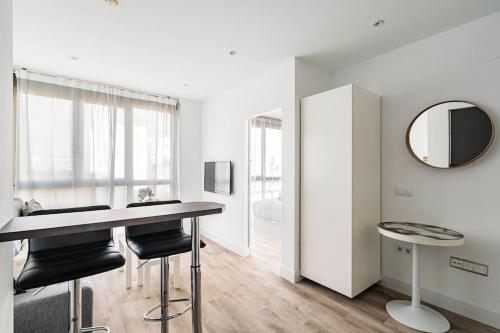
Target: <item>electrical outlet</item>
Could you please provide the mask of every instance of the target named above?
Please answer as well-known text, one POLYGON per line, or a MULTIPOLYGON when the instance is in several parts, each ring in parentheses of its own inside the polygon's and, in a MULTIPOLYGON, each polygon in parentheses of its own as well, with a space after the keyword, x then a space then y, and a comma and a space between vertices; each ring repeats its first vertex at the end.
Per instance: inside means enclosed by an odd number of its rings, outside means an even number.
POLYGON ((471 272, 477 274, 485 276, 488 276, 488 267, 487 265, 478 263, 463 259, 454 257, 450 257, 450 266, 459 269, 471 272))
POLYGON ((412 248, 408 246, 403 245, 399 245, 398 244, 397 249, 400 254, 411 254, 412 252, 412 248))
POLYGON ((462 260, 457 258, 451 257, 450 260, 450 266, 453 267, 461 269, 465 268, 464 267, 464 261, 462 260))

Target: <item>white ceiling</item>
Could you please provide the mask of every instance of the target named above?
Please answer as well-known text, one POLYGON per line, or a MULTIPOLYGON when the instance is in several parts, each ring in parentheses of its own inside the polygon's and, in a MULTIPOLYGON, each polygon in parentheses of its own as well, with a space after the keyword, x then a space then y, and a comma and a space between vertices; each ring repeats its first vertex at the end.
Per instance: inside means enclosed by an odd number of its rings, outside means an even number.
POLYGON ((500 1, 494 0, 242 0, 121 0, 118 7, 109 6, 102 0, 14 0, 14 57, 15 65, 46 72, 113 84, 145 91, 198 100, 202 100, 280 62, 289 57, 298 56, 331 70, 387 51, 491 13, 500 9, 500 1), (386 24, 378 28, 370 26, 378 18, 386 19, 386 24), (227 53, 233 49, 239 51, 235 57, 227 53), (77 56, 79 60, 71 60, 70 56, 77 56))

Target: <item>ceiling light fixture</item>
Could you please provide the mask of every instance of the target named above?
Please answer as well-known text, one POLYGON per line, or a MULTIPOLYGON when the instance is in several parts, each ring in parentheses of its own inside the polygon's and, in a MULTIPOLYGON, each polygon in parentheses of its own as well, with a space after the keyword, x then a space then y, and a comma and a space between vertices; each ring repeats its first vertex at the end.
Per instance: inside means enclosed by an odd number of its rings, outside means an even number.
POLYGON ((373 24, 372 23, 373 27, 378 27, 382 26, 385 22, 386 21, 382 19, 378 19, 380 20, 376 20, 373 24))
POLYGON ((182 84, 185 86, 183 87, 188 87, 190 85, 187 83, 182 84))
POLYGON ((117 6, 119 3, 119 1, 117 0, 104 0, 106 3, 112 6, 117 6))
POLYGON ((233 56, 237 54, 237 51, 233 50, 231 50, 230 52, 229 50, 229 55, 233 56))
POLYGON ((74 61, 78 61, 80 59, 78 57, 74 56, 70 56, 70 59, 74 61))

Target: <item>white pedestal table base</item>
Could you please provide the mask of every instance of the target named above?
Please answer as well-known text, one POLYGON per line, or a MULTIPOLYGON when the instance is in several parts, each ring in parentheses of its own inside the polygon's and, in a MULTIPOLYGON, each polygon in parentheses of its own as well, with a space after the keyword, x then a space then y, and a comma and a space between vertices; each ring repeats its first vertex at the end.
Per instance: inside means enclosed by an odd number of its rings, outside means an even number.
POLYGON ((413 307, 411 301, 397 300, 387 302, 386 307, 387 311, 392 318, 404 325, 421 331, 435 333, 441 333, 448 332, 450 328, 450 325, 447 319, 437 311, 421 304, 420 307, 413 307))

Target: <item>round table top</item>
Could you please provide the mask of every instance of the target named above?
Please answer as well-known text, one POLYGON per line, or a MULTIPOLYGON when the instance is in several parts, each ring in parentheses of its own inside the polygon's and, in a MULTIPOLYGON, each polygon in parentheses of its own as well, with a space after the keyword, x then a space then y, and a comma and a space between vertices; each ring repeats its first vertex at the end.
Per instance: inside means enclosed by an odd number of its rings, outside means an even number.
POLYGON ((456 231, 436 226, 424 224, 407 222, 383 222, 378 224, 378 229, 379 233, 387 237, 411 243, 433 246, 458 246, 464 244, 464 235, 456 231))

